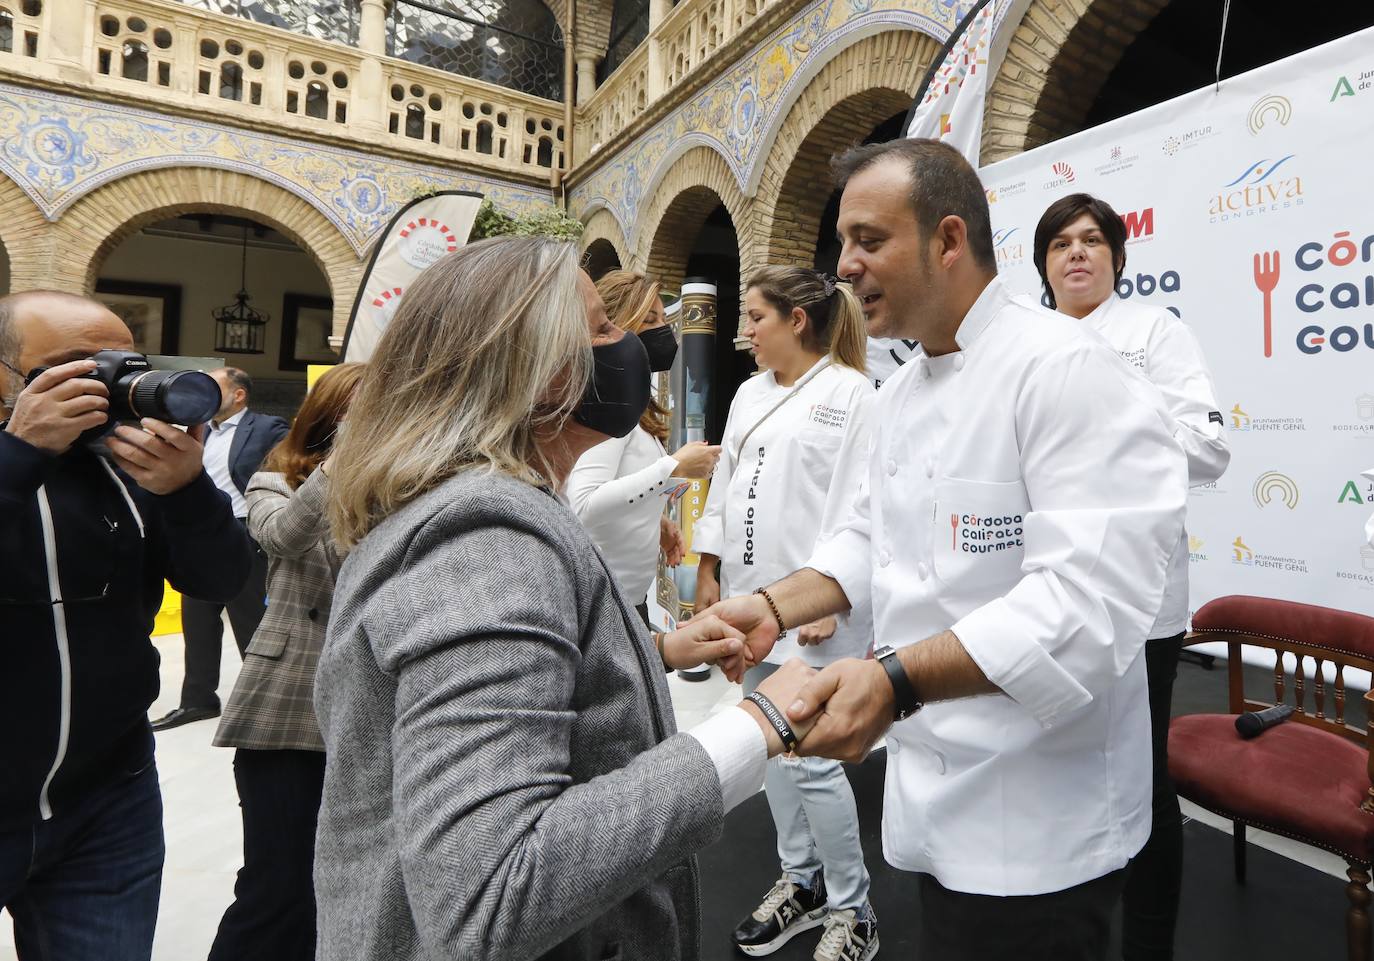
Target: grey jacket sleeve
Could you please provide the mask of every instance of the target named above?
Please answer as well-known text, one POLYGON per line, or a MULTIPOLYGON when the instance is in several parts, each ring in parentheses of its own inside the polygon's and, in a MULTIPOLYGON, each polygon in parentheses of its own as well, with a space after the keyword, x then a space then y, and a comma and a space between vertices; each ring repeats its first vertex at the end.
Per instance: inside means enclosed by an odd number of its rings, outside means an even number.
POLYGON ((328 532, 327 511, 328 480, 323 471, 317 469, 293 493, 280 473, 260 472, 253 475, 247 488, 248 524, 251 535, 272 557, 300 557, 312 550, 328 532))
POLYGON ((598 710, 577 682, 582 660, 579 587, 569 557, 544 535, 492 525, 462 532, 432 522, 410 542, 404 566, 375 597, 363 621, 379 665, 396 679, 394 744, 395 825, 404 879, 421 940, 436 958, 534 959, 719 834, 723 815, 721 789, 712 763, 702 746, 689 735, 674 735, 636 757, 629 765, 574 784, 569 747, 581 714, 598 710))

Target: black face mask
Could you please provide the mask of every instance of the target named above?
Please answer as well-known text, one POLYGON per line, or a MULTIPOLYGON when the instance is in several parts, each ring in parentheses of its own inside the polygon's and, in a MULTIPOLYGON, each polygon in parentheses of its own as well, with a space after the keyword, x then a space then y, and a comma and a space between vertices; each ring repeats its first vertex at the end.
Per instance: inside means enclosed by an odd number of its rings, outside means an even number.
POLYGON ((648 355, 639 337, 623 336, 616 343, 593 346, 594 370, 580 403, 573 413, 573 418, 583 426, 615 438, 625 437, 635 428, 648 405, 650 394, 650 372, 648 355))
POLYGON ((651 372, 665 372, 671 369, 678 351, 678 342, 669 326, 665 325, 642 332, 638 335, 647 350, 651 372))

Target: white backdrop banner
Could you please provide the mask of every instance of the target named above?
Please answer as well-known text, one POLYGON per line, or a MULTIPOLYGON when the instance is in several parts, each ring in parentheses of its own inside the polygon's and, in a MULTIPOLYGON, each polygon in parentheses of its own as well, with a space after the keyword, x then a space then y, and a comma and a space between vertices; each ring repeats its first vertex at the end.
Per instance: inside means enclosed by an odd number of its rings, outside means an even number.
POLYGON ((981 173, 989 198, 998 265, 1012 292, 1041 292, 1032 259, 1034 227, 1050 202, 1080 190, 1106 200, 1123 216, 1128 232, 1127 263, 1118 294, 1172 309, 1196 332, 1211 367, 1233 454, 1228 471, 1218 483, 1193 490, 1189 505, 1192 608, 1225 594, 1262 595, 1374 615, 1374 550, 1365 545, 1364 524, 1374 506, 1374 483, 1361 472, 1374 465, 1374 203, 1370 199, 1369 157, 1374 156, 1374 30, 1367 30, 1240 76, 987 167, 981 173))

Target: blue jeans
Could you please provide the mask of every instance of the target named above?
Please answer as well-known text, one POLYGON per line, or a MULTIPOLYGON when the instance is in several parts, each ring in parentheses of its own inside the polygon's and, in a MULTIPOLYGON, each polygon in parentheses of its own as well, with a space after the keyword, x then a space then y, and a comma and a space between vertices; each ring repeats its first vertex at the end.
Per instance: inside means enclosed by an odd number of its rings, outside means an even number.
MULTIPOLYGON (((860 840, 856 804, 852 788, 840 762, 826 759, 776 757, 767 763, 764 788, 777 831, 779 858, 783 872, 793 883, 806 884, 823 866, 829 905, 832 910, 858 910, 868 902, 869 881, 860 840)), ((744 687, 746 696, 780 666, 764 662, 746 672, 744 687)))
POLYGON ((21 961, 149 961, 159 904, 164 851, 161 798, 155 763, 151 759, 141 771, 123 775, 90 792, 79 804, 22 830, 0 833, 0 901, 13 916, 17 953, 21 961))

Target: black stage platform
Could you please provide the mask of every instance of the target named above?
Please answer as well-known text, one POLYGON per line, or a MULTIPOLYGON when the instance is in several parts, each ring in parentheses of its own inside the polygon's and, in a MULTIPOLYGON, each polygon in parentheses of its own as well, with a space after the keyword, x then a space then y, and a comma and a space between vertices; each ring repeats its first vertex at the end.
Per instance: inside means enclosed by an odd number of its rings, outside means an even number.
MULTIPOLYGON (((1191 820, 1185 826, 1185 877, 1176 955, 1179 961, 1337 961, 1345 957, 1344 924, 1346 901, 1343 881, 1253 845, 1249 847, 1248 884, 1241 886, 1232 879, 1231 836, 1191 820)), ((734 925, 756 904, 778 875, 773 825, 762 793, 729 814, 723 838, 700 854, 702 885, 702 957, 706 961, 743 958, 728 940, 734 925)), ((879 831, 885 751, 849 769, 859 806, 863 844, 872 881, 871 897, 880 921, 881 958, 915 960, 913 945, 919 917, 913 876, 894 870, 883 861, 879 831)), ((1225 663, 1220 661, 1213 671, 1182 663, 1175 698, 1175 714, 1226 710, 1225 663)), ((782 961, 808 961, 820 936, 819 928, 801 934, 772 957, 782 961)), ((1247 691, 1265 697, 1265 672, 1247 670, 1247 691)))

